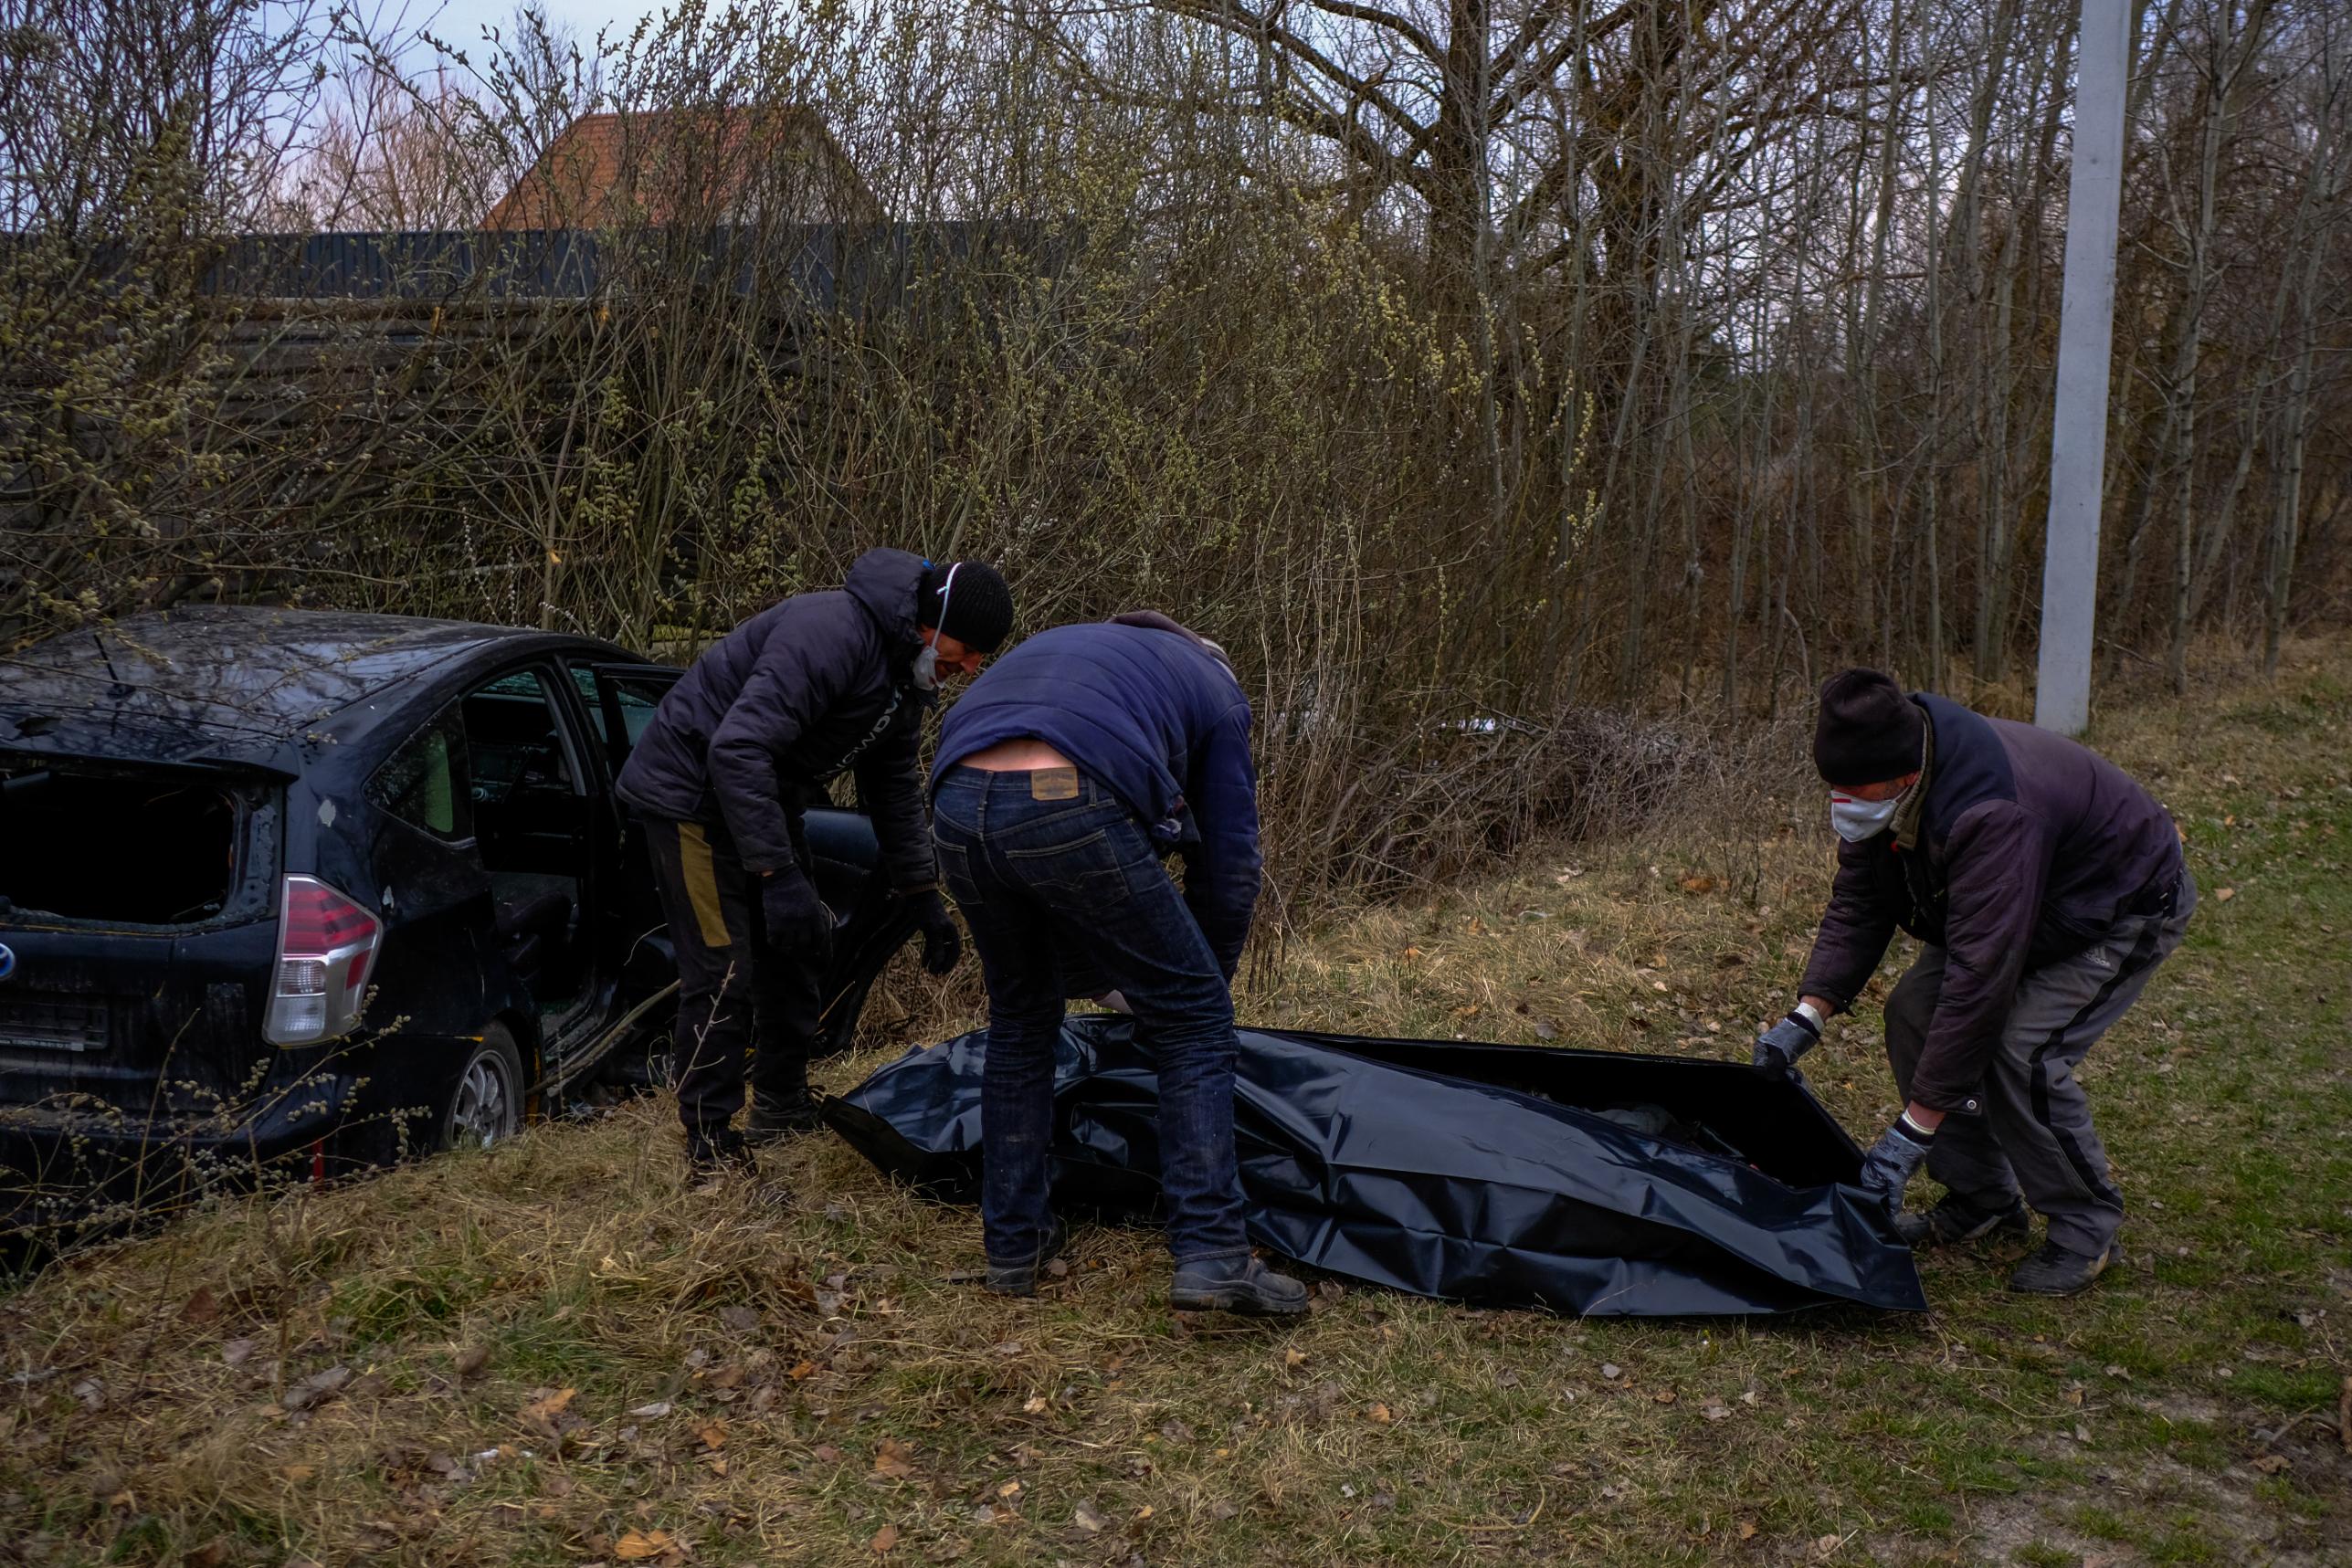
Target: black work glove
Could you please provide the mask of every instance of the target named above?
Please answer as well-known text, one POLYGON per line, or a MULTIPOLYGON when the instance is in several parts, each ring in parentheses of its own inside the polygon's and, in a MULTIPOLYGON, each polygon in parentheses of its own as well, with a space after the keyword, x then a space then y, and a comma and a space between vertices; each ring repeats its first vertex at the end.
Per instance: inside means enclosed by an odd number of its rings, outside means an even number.
POLYGON ((1795 1061, 1819 1042, 1820 1029, 1801 1012, 1792 1009, 1783 1019, 1757 1036, 1754 1043, 1753 1065, 1775 1080, 1793 1076, 1795 1061))
POLYGON ((1883 1198, 1891 1214, 1901 1210, 1908 1183, 1926 1159, 1935 1134, 1917 1128, 1906 1116, 1899 1118, 1864 1156, 1859 1182, 1863 1190, 1883 1198))
POLYGON ((768 945, 780 952, 813 958, 816 968, 829 966, 834 926, 833 918, 804 872, 796 866, 785 866, 764 877, 760 892, 768 945))
POLYGON ((923 940, 923 965, 927 973, 941 978, 953 971, 960 961, 962 951, 960 932, 939 891, 933 889, 906 895, 910 909, 923 940))

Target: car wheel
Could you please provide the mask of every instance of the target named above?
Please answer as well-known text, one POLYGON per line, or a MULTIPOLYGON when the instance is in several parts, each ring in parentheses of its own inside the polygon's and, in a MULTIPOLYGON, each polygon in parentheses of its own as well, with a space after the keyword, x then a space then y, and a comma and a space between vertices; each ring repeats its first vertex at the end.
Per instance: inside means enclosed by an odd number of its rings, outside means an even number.
POLYGON ((523 1105, 523 1071, 521 1055, 508 1030, 493 1023, 475 1045, 457 1079, 443 1121, 440 1146, 444 1149, 482 1148, 512 1136, 521 1127, 523 1105))

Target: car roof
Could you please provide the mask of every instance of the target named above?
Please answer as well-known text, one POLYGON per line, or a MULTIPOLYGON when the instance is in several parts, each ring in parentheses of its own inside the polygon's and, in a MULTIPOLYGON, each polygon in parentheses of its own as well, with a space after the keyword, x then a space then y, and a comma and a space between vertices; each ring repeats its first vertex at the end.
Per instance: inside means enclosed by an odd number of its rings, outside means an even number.
POLYGON ((634 658, 596 639, 476 623, 321 610, 200 605, 130 616, 106 625, 60 634, 0 658, 0 746, 65 754, 177 763, 267 763, 288 743, 404 679, 496 644, 524 654, 535 646, 602 651, 618 659, 634 658))

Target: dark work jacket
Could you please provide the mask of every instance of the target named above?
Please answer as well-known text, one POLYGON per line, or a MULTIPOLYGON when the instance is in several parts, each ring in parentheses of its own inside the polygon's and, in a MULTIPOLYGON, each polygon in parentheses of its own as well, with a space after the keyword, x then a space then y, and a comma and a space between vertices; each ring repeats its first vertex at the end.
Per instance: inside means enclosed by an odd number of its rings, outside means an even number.
POLYGON ((664 698, 617 781, 618 793, 632 807, 659 817, 724 825, 747 868, 763 873, 795 863, 792 829, 831 778, 851 768, 874 824, 890 884, 902 892, 934 886, 936 879, 921 780, 919 729, 931 697, 912 688, 911 670, 921 638, 915 613, 923 561, 906 552, 877 548, 859 557, 841 589, 795 595, 750 618, 701 655, 664 698))
POLYGON ((944 720, 933 782, 963 759, 1004 741, 1029 737, 1049 743, 1123 805, 1160 848, 1182 853, 1187 862, 1186 901, 1227 976, 1232 976, 1247 940, 1261 876, 1255 775, 1250 747, 1251 710, 1234 676, 1198 640, 1184 631, 1094 622, 1052 628, 1026 640, 981 674, 944 720))
POLYGON ((1841 843, 1832 894, 1799 989, 1847 1008, 1867 982, 1898 928, 1948 953, 1942 990, 1913 1085, 1913 1099, 1932 1110, 1969 1110, 2024 973, 2084 951, 2140 900, 2158 896, 2177 879, 2183 865, 2179 837, 2166 810, 2121 770, 2079 743, 2030 725, 1986 718, 1944 698, 1917 695, 1933 731, 1915 836, 1905 845, 1893 829, 1859 843, 1841 843))

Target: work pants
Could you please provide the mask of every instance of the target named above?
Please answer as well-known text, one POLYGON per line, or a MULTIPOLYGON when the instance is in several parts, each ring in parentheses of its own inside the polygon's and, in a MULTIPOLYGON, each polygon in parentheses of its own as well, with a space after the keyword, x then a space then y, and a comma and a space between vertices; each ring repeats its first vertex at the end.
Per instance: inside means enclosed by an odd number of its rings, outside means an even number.
MULTIPOLYGON (((745 1102, 746 1076, 763 1108, 784 1108, 807 1100, 808 1061, 818 1026, 824 975, 813 953, 778 951, 765 934, 760 876, 745 868, 724 826, 646 817, 646 837, 680 980, 674 1049, 680 1116, 690 1135, 715 1132, 727 1125, 745 1102)), ((793 848, 804 866, 809 864, 797 817, 793 820, 793 848)))
MULTIPOLYGON (((2048 1222, 2049 1238, 2083 1256, 2102 1255, 2115 1237, 2125 1209, 2075 1071, 2093 1044, 2137 1000, 2157 965, 2178 946, 2197 900, 2195 884, 2185 868, 2169 907, 2125 916, 2083 952, 2025 973, 1984 1080, 1980 1114, 1947 1114, 1930 1149, 1927 1171, 1952 1193, 1984 1209, 2006 1205, 2018 1192, 2048 1222)), ((1898 1089, 1908 1102, 1913 1077, 1930 1032, 1946 964, 1946 949, 1928 945, 1893 989, 1884 1008, 1887 1050, 1898 1089)))

